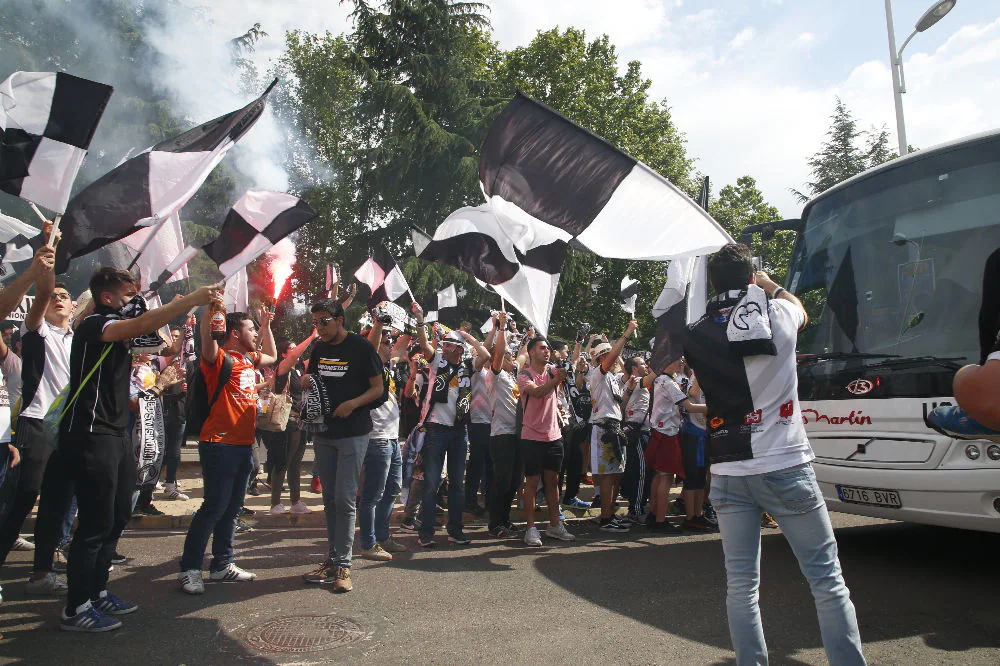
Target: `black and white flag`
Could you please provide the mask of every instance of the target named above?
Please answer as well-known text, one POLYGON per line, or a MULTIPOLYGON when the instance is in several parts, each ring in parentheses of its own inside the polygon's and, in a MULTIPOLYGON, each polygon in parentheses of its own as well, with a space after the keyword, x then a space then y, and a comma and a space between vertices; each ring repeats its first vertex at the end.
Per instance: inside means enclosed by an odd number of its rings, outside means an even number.
POLYGON ((355 278, 369 287, 370 291, 368 302, 368 309, 375 308, 380 302, 392 302, 410 291, 409 287, 401 269, 390 252, 385 246, 380 244, 373 250, 372 255, 355 273, 355 278))
POLYGON ((167 283, 173 281, 172 278, 182 271, 186 264, 198 253, 198 248, 190 246, 185 246, 157 276, 149 278, 151 281, 146 289, 150 292, 154 292, 167 283))
POLYGON ((505 232, 521 252, 533 244, 541 226, 548 227, 548 236, 608 258, 662 260, 712 253, 733 239, 708 213, 662 176, 549 108, 519 93, 492 124, 480 157, 480 182, 494 211, 505 216, 505 232))
POLYGON ((458 303, 458 298, 454 283, 444 289, 437 292, 438 311, 446 308, 457 307, 458 303))
POLYGON ((59 213, 66 210, 73 184, 113 90, 111 86, 91 81, 60 72, 20 72, 15 72, 0 84, 0 189, 59 213))
POLYGON ((631 278, 627 275, 622 278, 620 296, 622 309, 634 317, 636 313, 636 303, 638 294, 639 284, 638 280, 631 278))
POLYGON ((87 254, 123 238, 144 227, 160 225, 181 208, 196 193, 210 173, 234 145, 254 124, 264 112, 268 94, 275 84, 276 80, 260 97, 245 107, 200 125, 170 139, 165 140, 124 162, 81 191, 70 201, 62 220, 63 239, 57 247, 56 272, 66 272, 70 259, 87 254))
POLYGON ((164 280, 160 280, 177 257, 183 256, 185 248, 179 213, 175 213, 163 224, 158 227, 150 227, 144 228, 119 241, 127 250, 139 272, 141 289, 149 290, 154 281, 160 282, 160 285, 188 278, 186 264, 181 264, 173 273, 167 273, 164 280))
POLYGON ((217 264, 224 277, 228 278, 290 234, 298 229, 316 216, 316 211, 298 197, 285 193, 250 190, 231 208, 216 239, 203 247, 208 256, 217 264))
POLYGON ((479 206, 462 208, 449 215, 431 237, 418 230, 414 230, 413 239, 416 255, 424 260, 441 262, 459 268, 491 286, 498 294, 522 313, 542 335, 546 335, 556 294, 561 268, 567 252, 567 243, 557 237, 548 225, 540 225, 530 239, 523 239, 523 247, 517 247, 505 229, 514 224, 489 204, 479 206))
POLYGON ((0 214, 0 283, 13 276, 16 272, 13 264, 32 259, 36 250, 40 248, 45 241, 38 229, 6 215, 0 214))

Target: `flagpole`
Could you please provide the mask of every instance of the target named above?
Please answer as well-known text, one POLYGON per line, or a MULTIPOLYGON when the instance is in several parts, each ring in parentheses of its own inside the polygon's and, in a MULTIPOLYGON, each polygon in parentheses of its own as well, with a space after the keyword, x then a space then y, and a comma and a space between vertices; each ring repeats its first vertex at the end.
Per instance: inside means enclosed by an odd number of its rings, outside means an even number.
MULTIPOLYGON (((47 242, 47 246, 54 247, 55 237, 59 227, 62 215, 63 214, 57 214, 53 220, 53 227, 47 242)), ((36 214, 44 224, 49 221, 45 216, 33 202, 29 201, 29 205, 36 214)))
POLYGON ((158 218, 157 215, 158 223, 153 227, 151 232, 142 245, 133 259, 126 269, 129 272, 136 264, 139 258, 148 247, 165 222, 169 219, 169 216, 165 218, 158 218))

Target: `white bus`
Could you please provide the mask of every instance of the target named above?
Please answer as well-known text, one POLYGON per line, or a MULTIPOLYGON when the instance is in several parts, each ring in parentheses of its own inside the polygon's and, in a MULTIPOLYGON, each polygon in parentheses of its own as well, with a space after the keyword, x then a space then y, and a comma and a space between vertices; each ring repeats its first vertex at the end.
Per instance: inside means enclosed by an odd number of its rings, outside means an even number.
POLYGON ((941 435, 925 425, 924 415, 936 405, 953 404, 952 379, 959 366, 981 361, 979 322, 986 259, 1000 248, 1000 130, 913 153, 855 176, 816 197, 805 206, 801 218, 746 229, 770 237, 775 229, 795 229, 798 234, 785 287, 802 299, 810 313, 810 323, 799 339, 799 393, 803 417, 816 456, 815 470, 829 509, 841 512, 975 530, 1000 532, 1000 444, 988 441, 962 441, 941 435))

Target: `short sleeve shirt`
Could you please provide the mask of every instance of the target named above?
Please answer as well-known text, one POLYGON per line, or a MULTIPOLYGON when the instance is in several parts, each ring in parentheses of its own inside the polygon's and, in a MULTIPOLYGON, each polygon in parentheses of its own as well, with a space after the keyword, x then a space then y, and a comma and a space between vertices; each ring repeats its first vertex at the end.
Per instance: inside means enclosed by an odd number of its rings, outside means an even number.
MULTIPOLYGON (((381 378, 383 374, 383 364, 371 343, 365 338, 355 333, 348 333, 344 340, 337 344, 319 340, 314 348, 307 367, 308 374, 318 377, 324 382, 331 405, 331 409, 335 411, 339 405, 362 395, 370 388, 372 378, 381 378)), ((336 418, 331 415, 326 418, 327 432, 324 436, 337 439, 369 434, 372 430, 371 408, 362 405, 345 418, 336 418)))
POLYGON ((105 329, 121 318, 109 308, 99 307, 95 313, 85 318, 79 325, 73 337, 70 361, 70 379, 69 398, 79 390, 79 395, 62 419, 60 425, 61 432, 121 435, 128 429, 130 415, 129 402, 129 389, 131 370, 131 354, 125 342, 104 342, 100 339, 105 329), (96 366, 96 370, 84 385, 83 381, 96 366), (101 357, 110 346, 107 356, 100 362, 101 357))
POLYGON ((490 368, 491 378, 489 385, 489 396, 492 409, 491 436, 510 435, 517 435, 516 422, 517 405, 520 393, 519 389, 511 374, 504 370, 496 374, 490 368))
POLYGON ((517 378, 517 383, 521 396, 523 407, 521 438, 527 440, 542 442, 552 442, 560 439, 561 435, 558 419, 558 390, 553 390, 541 397, 528 395, 527 388, 540 387, 551 380, 554 366, 548 365, 542 373, 536 373, 529 367, 519 372, 517 378))
POLYGON ((29 330, 22 324, 22 364, 21 415, 31 418, 42 419, 60 392, 66 387, 70 379, 70 359, 74 334, 72 329, 61 329, 44 320, 36 330, 29 330))
POLYGON ((471 382, 470 405, 470 423, 487 424, 491 422, 491 409, 488 394, 489 387, 488 386, 490 370, 488 367, 484 367, 480 370, 473 373, 471 382))
POLYGON ((593 406, 590 421, 594 423, 603 419, 610 419, 621 420, 622 412, 620 403, 615 396, 622 396, 622 373, 604 372, 599 363, 589 371, 587 381, 590 389, 593 406))
POLYGON ((666 435, 675 435, 679 432, 682 422, 679 405, 688 398, 670 375, 660 375, 654 380, 652 405, 650 418, 652 427, 656 430, 666 435))
POLYGON ((200 441, 224 443, 235 445, 251 445, 255 442, 257 407, 257 374, 256 367, 262 358, 259 352, 244 353, 221 349, 214 364, 209 364, 202 358, 201 368, 205 378, 207 394, 212 397, 217 389, 225 353, 233 360, 232 373, 212 407, 200 433, 200 441))

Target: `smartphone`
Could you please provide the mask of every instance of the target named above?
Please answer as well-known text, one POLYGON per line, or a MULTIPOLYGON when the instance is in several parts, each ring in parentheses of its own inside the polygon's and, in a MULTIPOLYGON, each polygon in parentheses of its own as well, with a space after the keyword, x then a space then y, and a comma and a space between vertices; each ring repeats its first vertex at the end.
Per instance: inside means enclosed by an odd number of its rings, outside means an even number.
POLYGON ((763 270, 762 265, 762 260, 760 256, 756 256, 752 258, 753 269, 756 273, 763 270))

